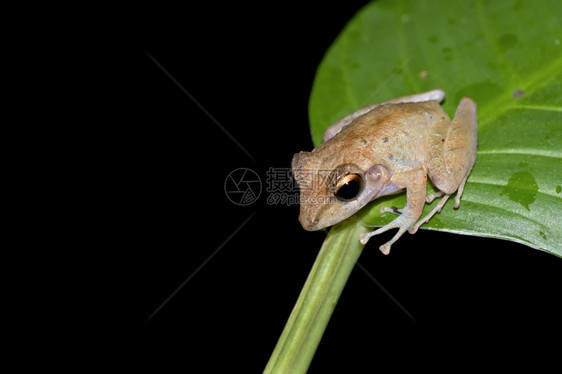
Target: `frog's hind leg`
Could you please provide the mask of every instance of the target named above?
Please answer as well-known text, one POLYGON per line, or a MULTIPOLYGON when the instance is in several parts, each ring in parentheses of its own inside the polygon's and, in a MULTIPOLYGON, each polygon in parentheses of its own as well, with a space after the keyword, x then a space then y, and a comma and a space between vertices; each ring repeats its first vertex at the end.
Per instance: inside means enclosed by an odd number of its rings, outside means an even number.
MULTIPOLYGON (((442 136, 443 148, 435 147, 432 150, 428 173, 434 185, 445 195, 450 195, 457 191, 454 208, 458 208, 465 184, 475 162, 476 157, 477 135, 477 122, 476 103, 471 99, 465 97, 460 101, 453 120, 447 125, 439 124, 433 129, 436 135, 442 136)), ((430 195, 430 197, 439 197, 439 193, 430 195)))

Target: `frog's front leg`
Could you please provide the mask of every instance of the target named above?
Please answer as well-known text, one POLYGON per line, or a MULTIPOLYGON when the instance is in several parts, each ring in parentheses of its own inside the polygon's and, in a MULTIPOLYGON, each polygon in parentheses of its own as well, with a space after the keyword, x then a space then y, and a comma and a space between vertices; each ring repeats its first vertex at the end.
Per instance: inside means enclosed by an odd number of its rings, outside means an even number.
POLYGON ((374 231, 360 235, 360 240, 362 244, 366 244, 370 237, 384 232, 390 229, 397 228, 399 229, 395 236, 388 242, 379 247, 383 254, 388 254, 392 244, 402 236, 409 228, 413 226, 421 215, 425 203, 426 191, 426 182, 427 178, 426 173, 422 170, 414 170, 397 174, 392 177, 392 182, 400 187, 406 188, 407 203, 403 209, 399 210, 400 216, 388 224, 374 231))

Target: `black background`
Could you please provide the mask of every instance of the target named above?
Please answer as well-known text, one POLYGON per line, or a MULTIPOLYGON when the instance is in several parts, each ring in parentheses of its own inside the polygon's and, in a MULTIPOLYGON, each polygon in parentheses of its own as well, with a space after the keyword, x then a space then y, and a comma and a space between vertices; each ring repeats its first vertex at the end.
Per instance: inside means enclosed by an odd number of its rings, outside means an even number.
MULTIPOLYGON (((224 179, 233 170, 244 166, 256 171, 265 182, 268 167, 289 168, 293 153, 312 149, 307 112, 309 95, 318 63, 339 32, 364 2, 348 2, 336 6, 325 3, 314 6, 291 3, 244 5, 236 3, 136 9, 127 16, 134 21, 118 47, 131 52, 132 60, 122 69, 132 80, 118 93, 129 104, 119 126, 123 131, 119 176, 126 186, 120 191, 130 228, 122 245, 128 251, 133 269, 128 291, 136 296, 126 317, 138 331, 139 353, 135 360, 180 367, 181 372, 203 367, 207 373, 231 368, 249 372, 262 372, 291 311, 326 234, 304 231, 298 221, 298 206, 268 205, 265 190, 257 202, 244 208, 229 202, 224 192, 224 179), (191 98, 148 56, 159 62, 188 93, 256 159, 252 161, 191 98), (193 276, 173 297, 166 301, 189 277, 193 276)), ((468 347, 474 356, 493 353, 507 344, 524 349, 548 344, 549 339, 559 340, 562 309, 558 303, 562 278, 560 258, 515 243, 420 230, 416 235, 405 235, 386 257, 377 249, 393 232, 371 239, 359 262, 416 320, 412 320, 357 266, 352 273, 311 366, 310 373, 327 369, 352 371, 375 368, 382 364, 409 365, 421 359, 438 362, 443 352, 462 351, 468 347)))

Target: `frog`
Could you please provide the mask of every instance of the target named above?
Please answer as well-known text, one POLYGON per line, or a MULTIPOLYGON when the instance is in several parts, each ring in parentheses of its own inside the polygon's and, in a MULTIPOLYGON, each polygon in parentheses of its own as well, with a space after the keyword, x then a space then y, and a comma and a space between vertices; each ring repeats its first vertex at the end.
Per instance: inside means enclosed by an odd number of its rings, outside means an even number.
POLYGON ((452 195, 456 192, 454 209, 458 209, 467 180, 476 161, 477 137, 477 105, 473 99, 464 96, 459 102, 452 121, 440 104, 445 100, 445 93, 441 88, 379 102, 360 108, 328 127, 322 135, 322 143, 311 151, 301 151, 293 156, 291 168, 300 193, 300 207, 299 220, 303 228, 308 231, 323 230, 353 216, 370 202, 383 196, 406 192, 406 204, 403 208, 381 206, 380 212, 399 215, 389 223, 372 231, 360 234, 358 240, 366 245, 370 238, 392 229, 399 229, 390 240, 379 247, 382 254, 389 254, 391 247, 407 230, 412 235, 441 210, 452 195), (438 198, 440 202, 424 217, 420 219, 425 205, 431 203, 438 198), (427 195, 427 180, 435 187, 436 192, 427 195))

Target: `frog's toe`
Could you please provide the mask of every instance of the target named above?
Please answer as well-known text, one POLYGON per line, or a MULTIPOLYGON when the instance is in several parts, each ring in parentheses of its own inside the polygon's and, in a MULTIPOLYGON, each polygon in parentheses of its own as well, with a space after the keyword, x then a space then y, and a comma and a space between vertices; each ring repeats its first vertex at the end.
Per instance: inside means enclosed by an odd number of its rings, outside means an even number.
POLYGON ((430 195, 426 196, 426 203, 430 203, 433 202, 434 199, 440 197, 444 195, 444 192, 440 191, 437 192, 430 195))
POLYGON ((384 244, 379 247, 380 250, 383 254, 388 255, 390 251, 392 244, 398 240, 406 231, 406 229, 404 228, 399 228, 398 232, 396 234, 391 240, 384 244))
POLYGON ((454 209, 458 209, 460 206, 461 199, 458 195, 455 199, 455 203, 453 207, 454 209))
POLYGON ((388 230, 388 229, 398 227, 399 229, 395 236, 391 240, 379 247, 382 253, 386 255, 390 252, 391 245, 395 242, 405 233, 407 229, 399 226, 395 223, 396 224, 391 223, 376 230, 368 233, 364 233, 359 236, 359 239, 362 244, 366 244, 370 237, 377 235, 388 230))
POLYGON ((395 206, 390 207, 382 206, 380 208, 380 212, 383 213, 389 213, 398 214, 398 215, 402 214, 402 210, 398 208, 395 206))
POLYGON ((367 243, 369 239, 371 237, 365 234, 360 234, 359 239, 360 243, 364 245, 367 244, 367 243))
POLYGON ((379 247, 380 250, 383 254, 388 255, 390 251, 391 247, 391 244, 387 243, 385 243, 379 247))

